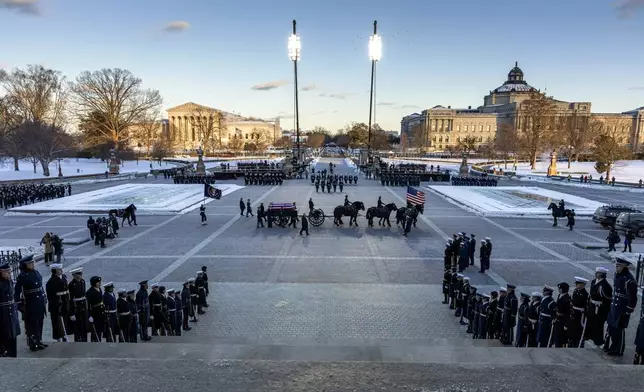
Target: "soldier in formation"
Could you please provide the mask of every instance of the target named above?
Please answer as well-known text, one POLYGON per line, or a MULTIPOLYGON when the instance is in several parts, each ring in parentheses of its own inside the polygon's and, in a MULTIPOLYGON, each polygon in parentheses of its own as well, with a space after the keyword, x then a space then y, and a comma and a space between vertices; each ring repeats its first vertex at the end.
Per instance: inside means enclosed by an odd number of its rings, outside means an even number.
POLYGON ((282 185, 285 177, 283 171, 279 170, 271 170, 273 171, 250 172, 244 172, 244 179, 245 185, 267 185, 269 186, 282 185))
POLYGON ((494 178, 486 177, 452 177, 451 182, 453 186, 476 186, 491 187, 495 187, 498 185, 498 181, 494 178))
POLYGON ((8 263, 0 266, 0 357, 17 357, 17 337, 21 333, 17 306, 14 297, 14 286, 11 277, 11 267, 8 263))
POLYGON ((48 302, 48 307, 52 328, 52 338, 56 341, 68 341, 67 331, 69 326, 69 319, 71 306, 70 305, 71 300, 67 278, 63 273, 63 268, 62 264, 52 264, 50 267, 51 275, 46 284, 46 291, 48 302))
POLYGON ((5 185, 0 186, 0 208, 4 207, 5 209, 13 208, 19 206, 26 205, 71 195, 72 189, 71 184, 46 184, 42 183, 38 184, 30 183, 25 184, 5 185))
POLYGON ((41 350, 48 346, 42 342, 42 337, 44 324, 44 320, 46 313, 46 297, 41 274, 34 267, 34 263, 33 259, 23 259, 19 262, 21 271, 16 280, 14 294, 14 302, 18 304, 18 309, 22 314, 27 340, 30 350, 34 351, 41 350))
POLYGON ((414 171, 395 171, 389 172, 388 171, 380 173, 380 181, 382 186, 400 186, 404 187, 409 186, 420 186, 421 179, 420 174, 414 171))
POLYGON ((215 175, 211 174, 192 173, 184 174, 178 173, 172 176, 174 184, 216 184, 216 179, 215 175))

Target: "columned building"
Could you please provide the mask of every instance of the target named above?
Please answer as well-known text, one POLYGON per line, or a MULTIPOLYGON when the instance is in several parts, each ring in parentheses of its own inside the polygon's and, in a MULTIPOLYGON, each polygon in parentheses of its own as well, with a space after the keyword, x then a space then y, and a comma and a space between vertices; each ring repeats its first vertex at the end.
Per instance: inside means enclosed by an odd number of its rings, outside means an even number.
MULTIPOLYGON (((404 117, 401 121, 401 136, 405 135, 409 141, 419 137, 421 141, 415 140, 412 144, 421 148, 425 151, 443 151, 458 144, 465 137, 474 136, 477 146, 495 141, 497 134, 504 124, 520 129, 521 113, 525 106, 524 102, 540 91, 526 83, 523 72, 516 63, 508 74, 507 80, 500 86, 489 92, 483 99, 483 105, 473 110, 471 106, 466 109, 446 107, 439 105, 404 117)), ((602 122, 617 135, 619 141, 634 151, 641 147, 644 142, 644 107, 621 113, 591 113, 591 102, 569 102, 552 99, 557 116, 589 116, 602 122)))

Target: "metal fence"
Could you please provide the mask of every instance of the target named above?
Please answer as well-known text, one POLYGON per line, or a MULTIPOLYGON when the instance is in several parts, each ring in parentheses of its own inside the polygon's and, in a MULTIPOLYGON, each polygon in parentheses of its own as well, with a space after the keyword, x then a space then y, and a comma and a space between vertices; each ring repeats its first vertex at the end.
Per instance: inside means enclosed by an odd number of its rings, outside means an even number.
MULTIPOLYGON (((12 278, 14 282, 19 273, 20 261, 24 258, 20 250, 16 251, 0 251, 0 264, 4 265, 5 264, 9 264, 11 268, 12 278)), ((33 254, 25 257, 26 258, 33 258, 33 254)))

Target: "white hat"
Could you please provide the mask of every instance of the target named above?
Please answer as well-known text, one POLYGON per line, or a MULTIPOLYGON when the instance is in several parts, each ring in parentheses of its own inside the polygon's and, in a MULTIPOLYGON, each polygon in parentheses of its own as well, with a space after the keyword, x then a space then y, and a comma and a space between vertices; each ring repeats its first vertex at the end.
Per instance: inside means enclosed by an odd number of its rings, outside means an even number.
POLYGON ((197 275, 203 275, 203 271, 199 270, 198 272, 197 270, 197 275))
POLYGON ((195 278, 190 278, 189 277, 188 282, 193 283, 191 282, 195 282, 195 278))
POLYGON ((536 297, 541 298, 542 296, 542 294, 538 292, 534 292, 530 295, 533 297, 536 297))
POLYGON ((159 283, 153 283, 151 286, 151 288, 157 288, 159 287, 159 283))
POLYGON ((607 274, 610 271, 604 267, 597 267, 595 271, 601 273, 607 274))
POLYGON ((50 267, 51 270, 61 270, 63 269, 63 265, 61 264, 51 264, 50 267))
POLYGON ((70 271, 69 271, 71 275, 82 274, 83 272, 83 268, 81 267, 73 269, 70 271))
POLYGON ((588 279, 587 279, 580 277, 574 277, 575 284, 576 283, 584 283, 584 284, 588 283, 588 279))
POLYGON ((176 290, 172 288, 170 289, 169 290, 168 288, 167 293, 172 293, 176 290))
POLYGON ((471 279, 469 277, 465 276, 463 278, 464 281, 468 281, 471 279))
POLYGON ((547 291, 554 292, 554 290, 551 286, 545 285, 543 289, 543 290, 547 291))
POLYGON ((118 290, 117 293, 127 293, 127 289, 123 288, 122 288, 118 290))
POLYGON ((459 273, 457 273, 457 278, 462 278, 465 276, 463 274, 459 273))
POLYGON ((111 282, 108 282, 104 284, 103 283, 103 287, 111 287, 115 286, 113 284, 113 282, 109 281, 111 282))
POLYGON ((485 299, 489 299, 491 298, 489 294, 483 294, 483 298, 485 299))
POLYGON ((500 290, 498 291, 503 292, 507 292, 507 289, 504 287, 500 287, 500 290))
POLYGON ((489 241, 492 239, 489 237, 485 237, 485 240, 489 241))

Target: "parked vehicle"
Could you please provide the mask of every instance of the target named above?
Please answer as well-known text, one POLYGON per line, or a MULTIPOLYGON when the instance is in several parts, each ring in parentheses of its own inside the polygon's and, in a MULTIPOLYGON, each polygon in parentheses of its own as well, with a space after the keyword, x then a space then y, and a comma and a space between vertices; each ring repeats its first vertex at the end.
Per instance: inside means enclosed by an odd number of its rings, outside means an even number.
POLYGON ((631 207, 618 205, 607 205, 597 208, 592 218, 593 222, 598 223, 604 227, 615 227, 616 220, 621 213, 641 213, 642 211, 636 209, 631 207))
POLYGON ((629 229, 636 233, 638 237, 644 238, 644 213, 638 212, 636 213, 630 212, 619 214, 615 224, 615 229, 622 231, 626 231, 629 229))

